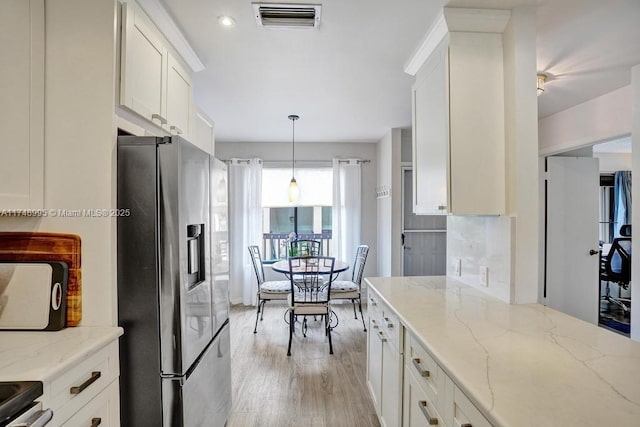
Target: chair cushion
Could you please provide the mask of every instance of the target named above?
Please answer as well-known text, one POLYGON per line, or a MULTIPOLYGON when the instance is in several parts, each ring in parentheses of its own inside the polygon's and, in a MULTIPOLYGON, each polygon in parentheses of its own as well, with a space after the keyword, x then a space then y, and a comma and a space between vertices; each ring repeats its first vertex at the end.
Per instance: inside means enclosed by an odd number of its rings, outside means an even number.
POLYGON ((333 293, 344 292, 355 292, 359 291, 359 288, 357 284, 353 282, 349 281, 334 281, 331 286, 331 292, 333 293))
MULTIPOLYGON (((296 302, 294 306, 292 299, 292 295, 288 295, 288 300, 290 309, 296 314, 301 315, 320 315, 327 314, 330 310, 330 304, 327 302, 308 302, 302 303, 296 302)), ((296 300, 304 300, 304 292, 296 292, 296 300)), ((326 292, 321 292, 318 298, 325 301, 327 297, 326 292)))
POLYGON ((289 281, 266 281, 261 285, 260 289, 262 293, 269 294, 281 294, 279 293, 285 294, 290 293, 291 286, 289 281))

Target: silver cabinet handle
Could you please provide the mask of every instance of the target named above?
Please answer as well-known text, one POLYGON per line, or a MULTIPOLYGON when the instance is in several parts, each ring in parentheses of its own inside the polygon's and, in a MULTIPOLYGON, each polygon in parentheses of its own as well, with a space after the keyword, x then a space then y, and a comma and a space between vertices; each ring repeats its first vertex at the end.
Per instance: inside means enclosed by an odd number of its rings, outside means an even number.
POLYGON ((155 113, 153 114, 152 115, 152 120, 156 120, 160 121, 161 124, 166 124, 167 122, 166 118, 165 118, 159 114, 155 113))
POLYGON ((417 370, 421 377, 430 377, 430 371, 428 370, 423 369, 420 365, 420 359, 418 358, 414 358, 412 361, 414 366, 417 370))
POLYGON ((447 206, 445 205, 439 205, 438 208, 438 210, 446 210, 447 208, 447 206))
POLYGON ((370 298, 369 299, 369 300, 372 306, 377 306, 377 302, 374 299, 370 298))
POLYGON ((178 135, 184 134, 183 133, 183 131, 178 127, 174 125, 171 125, 170 127, 170 131, 173 132, 174 132, 178 135))
POLYGON ((418 405, 420 409, 430 425, 437 425, 438 423, 438 419, 434 417, 432 417, 428 411, 427 406, 427 402, 425 401, 418 401, 418 405))
POLYGON ((374 329, 378 329, 379 327, 376 320, 375 319, 371 319, 371 323, 372 323, 374 329))
POLYGON ((70 393, 73 394, 79 394, 96 381, 101 377, 101 372, 99 371, 96 371, 92 372, 91 377, 81 384, 82 385, 76 386, 72 386, 70 389, 70 393))
POLYGON ((382 342, 387 342, 387 338, 384 335, 382 331, 378 331, 377 333, 379 337, 382 342))
POLYGON ((388 317, 384 317, 383 319, 387 328, 392 328, 394 327, 393 323, 391 323, 390 319, 388 317))
POLYGON ((98 417, 94 417, 96 418, 92 418, 91 423, 91 427, 96 427, 100 425, 102 420, 98 417))
POLYGON ((41 410, 36 412, 23 422, 16 424, 15 423, 15 427, 42 427, 46 425, 53 417, 53 412, 50 408, 45 410, 41 410))

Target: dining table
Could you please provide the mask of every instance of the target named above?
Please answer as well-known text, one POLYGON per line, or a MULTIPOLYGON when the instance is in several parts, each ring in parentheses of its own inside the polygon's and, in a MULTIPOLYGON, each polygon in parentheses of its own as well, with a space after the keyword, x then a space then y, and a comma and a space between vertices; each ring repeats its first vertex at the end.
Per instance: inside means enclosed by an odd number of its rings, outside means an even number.
MULTIPOLYGON (((285 259, 276 262, 271 265, 272 270, 281 273, 288 275, 291 274, 289 260, 285 259)), ((350 265, 344 261, 336 260, 334 261, 333 272, 334 274, 343 272, 349 269, 350 265)), ((326 274, 331 272, 330 268, 321 264, 320 263, 317 273, 322 274, 326 274)), ((294 266, 293 272, 294 274, 299 273, 305 273, 304 269, 297 270, 294 266)))

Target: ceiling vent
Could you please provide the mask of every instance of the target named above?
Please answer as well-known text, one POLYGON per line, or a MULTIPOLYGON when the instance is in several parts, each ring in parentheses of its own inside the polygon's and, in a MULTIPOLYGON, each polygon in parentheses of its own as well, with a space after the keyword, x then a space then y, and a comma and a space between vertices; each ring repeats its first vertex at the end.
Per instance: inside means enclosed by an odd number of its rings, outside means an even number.
POLYGON ((297 29, 317 29, 320 23, 321 5, 299 4, 263 3, 252 3, 255 18, 258 26, 264 28, 297 29))

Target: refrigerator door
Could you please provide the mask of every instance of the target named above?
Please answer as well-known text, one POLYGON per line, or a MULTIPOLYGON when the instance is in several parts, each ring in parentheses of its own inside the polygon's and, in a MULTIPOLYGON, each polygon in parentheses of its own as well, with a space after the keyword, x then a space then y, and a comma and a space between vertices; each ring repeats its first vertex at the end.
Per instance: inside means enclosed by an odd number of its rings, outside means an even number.
POLYGON ((229 318, 229 249, 228 226, 228 185, 227 166, 220 160, 212 158, 211 189, 212 202, 211 207, 211 238, 212 242, 211 247, 212 257, 214 317, 216 325, 220 326, 229 318))
POLYGON ((210 256, 210 186, 210 156, 195 146, 177 137, 172 137, 170 143, 158 145, 158 174, 159 233, 160 319, 161 373, 166 376, 174 375, 183 376, 212 339, 216 330, 212 313, 212 286, 210 256))
POLYGON ((169 427, 179 426, 184 427, 223 427, 228 419, 231 408, 231 380, 230 341, 229 324, 227 322, 202 356, 189 372, 186 378, 162 378, 163 407, 163 427, 169 427))

